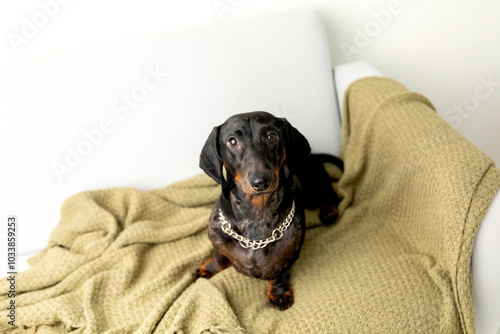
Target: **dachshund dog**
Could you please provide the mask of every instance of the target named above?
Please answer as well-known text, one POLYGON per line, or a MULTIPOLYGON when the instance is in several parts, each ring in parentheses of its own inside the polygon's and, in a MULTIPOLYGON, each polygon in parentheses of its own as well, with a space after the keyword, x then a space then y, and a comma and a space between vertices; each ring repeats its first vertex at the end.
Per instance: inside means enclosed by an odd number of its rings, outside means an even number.
POLYGON ((340 200, 333 191, 331 181, 322 162, 331 162, 343 169, 342 162, 336 157, 324 155, 310 155, 311 149, 305 137, 284 118, 277 118, 265 111, 234 115, 221 125, 214 128, 206 141, 200 156, 200 167, 222 187, 221 195, 215 204, 209 220, 208 235, 215 249, 214 255, 200 266, 193 275, 194 280, 200 277, 209 278, 232 264, 237 271, 246 275, 268 281, 267 293, 269 306, 282 310, 288 309, 294 302, 290 282, 290 269, 299 256, 305 233, 304 209, 320 208, 320 217, 323 223, 333 223, 338 215, 337 206, 340 200))

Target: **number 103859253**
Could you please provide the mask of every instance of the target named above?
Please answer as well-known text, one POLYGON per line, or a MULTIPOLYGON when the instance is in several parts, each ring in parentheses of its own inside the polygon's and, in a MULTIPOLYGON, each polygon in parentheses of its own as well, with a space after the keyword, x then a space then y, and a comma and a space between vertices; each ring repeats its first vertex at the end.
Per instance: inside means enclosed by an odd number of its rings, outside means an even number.
POLYGON ((8 274, 13 274, 17 273, 16 263, 17 255, 17 242, 16 238, 17 226, 17 216, 8 216, 7 221, 7 266, 8 274))

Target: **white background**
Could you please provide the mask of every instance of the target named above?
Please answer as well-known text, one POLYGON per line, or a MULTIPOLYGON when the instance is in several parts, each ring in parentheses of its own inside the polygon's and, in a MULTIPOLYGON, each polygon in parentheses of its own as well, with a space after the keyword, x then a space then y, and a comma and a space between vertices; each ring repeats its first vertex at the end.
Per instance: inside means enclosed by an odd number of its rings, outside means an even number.
MULTIPOLYGON (((342 43, 356 47, 357 30, 364 31, 375 20, 373 14, 388 9, 390 0, 367 1, 329 0, 306 1, 294 0, 210 0, 174 1, 156 0, 126 1, 68 0, 39 32, 26 44, 20 45, 17 55, 8 37, 8 33, 22 34, 23 16, 32 21, 35 14, 41 10, 41 4, 50 0, 25 0, 21 1, 5 1, 0 4, 0 59, 11 58, 27 53, 133 34, 140 32, 224 19, 231 20, 256 12, 303 4, 311 6, 319 12, 327 29, 333 66, 352 60, 367 60, 388 76, 400 81, 410 89, 424 94, 432 101, 441 115, 450 122, 453 115, 460 118, 455 124, 457 129, 500 164, 500 68, 500 2, 492 0, 470 1, 421 1, 399 0, 399 12, 391 16, 389 23, 372 32, 373 37, 348 58, 341 48, 342 43), (486 99, 476 101, 478 105, 473 104, 477 88, 481 83, 481 78, 492 80, 498 84, 486 99), (472 102, 470 109, 461 116, 454 111, 454 105, 463 105, 472 102), (216 7, 225 5, 227 10, 221 16, 216 7)), ((488 93, 484 88, 479 88, 481 94, 488 93)))

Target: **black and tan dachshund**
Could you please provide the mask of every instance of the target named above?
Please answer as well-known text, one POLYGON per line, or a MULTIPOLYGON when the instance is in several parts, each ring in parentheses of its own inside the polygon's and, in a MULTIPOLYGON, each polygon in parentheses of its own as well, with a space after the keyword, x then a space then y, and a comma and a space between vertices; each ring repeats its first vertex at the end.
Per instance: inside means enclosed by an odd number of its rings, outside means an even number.
POLYGON ((222 193, 215 205, 209 220, 209 237, 215 248, 215 254, 201 265, 194 274, 194 280, 200 277, 209 278, 232 264, 237 271, 252 277, 268 280, 268 305, 280 310, 286 310, 293 305, 293 295, 290 285, 290 270, 299 255, 305 232, 304 209, 320 208, 320 217, 323 223, 332 223, 337 219, 339 198, 334 193, 330 179, 322 162, 334 163, 342 169, 342 162, 336 157, 324 155, 310 155, 311 149, 305 137, 284 118, 277 118, 265 111, 234 115, 221 125, 214 128, 206 141, 200 156, 200 166, 205 172, 222 186, 222 193))

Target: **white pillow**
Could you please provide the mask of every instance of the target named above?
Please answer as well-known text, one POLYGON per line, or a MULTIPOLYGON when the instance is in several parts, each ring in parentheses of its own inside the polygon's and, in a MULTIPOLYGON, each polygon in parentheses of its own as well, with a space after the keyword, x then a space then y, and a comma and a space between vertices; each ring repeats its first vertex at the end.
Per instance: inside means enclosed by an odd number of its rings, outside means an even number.
POLYGON ((286 118, 308 138, 314 151, 337 154, 339 149, 340 133, 327 40, 321 23, 315 11, 303 8, 240 20, 151 33, 40 54, 27 55, 0 64, 0 108, 2 115, 0 126, 0 155, 3 161, 0 167, 0 219, 6 220, 7 215, 16 214, 19 222, 18 241, 20 254, 36 251, 46 246, 50 232, 58 222, 61 204, 66 197, 84 190, 121 186, 128 186, 143 189, 159 188, 179 180, 202 173, 198 166, 199 153, 211 129, 235 113, 264 110, 286 118))

